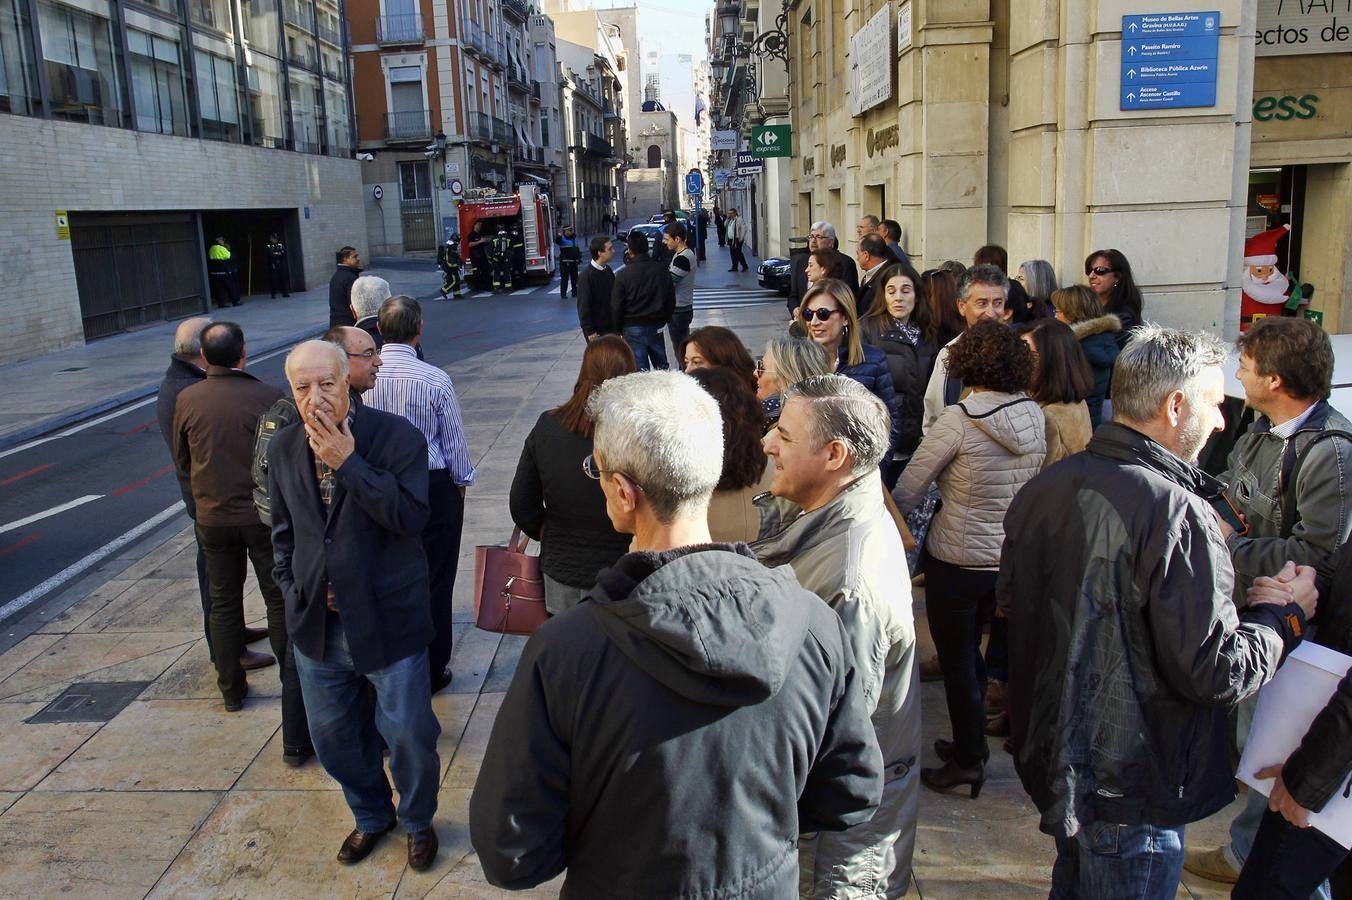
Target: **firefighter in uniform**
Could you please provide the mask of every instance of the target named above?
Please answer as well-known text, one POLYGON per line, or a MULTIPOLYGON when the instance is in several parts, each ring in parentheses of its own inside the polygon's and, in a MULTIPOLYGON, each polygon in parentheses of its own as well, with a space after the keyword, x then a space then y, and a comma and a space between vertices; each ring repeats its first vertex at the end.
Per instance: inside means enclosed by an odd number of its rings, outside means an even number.
POLYGON ((513 285, 512 276, 512 239, 505 229, 501 229, 488 241, 488 259, 492 274, 492 286, 495 291, 502 289, 512 289, 513 285))
POLYGON ((449 236, 438 250, 437 261, 438 268, 443 272, 443 284, 441 288, 441 295, 443 299, 460 298, 462 280, 461 275, 461 269, 462 263, 459 250, 460 236, 458 233, 449 236))
POLYGON ((526 264, 525 248, 521 225, 517 223, 513 223, 510 228, 511 244, 511 269, 513 286, 525 284, 526 264))
POLYGON ((483 221, 474 221, 467 245, 470 255, 471 270, 470 285, 474 290, 487 290, 491 287, 490 270, 488 252, 491 236, 487 233, 483 221))
POLYGON ((276 298, 279 289, 284 297, 289 297, 289 276, 286 246, 279 239, 277 233, 271 233, 265 248, 267 266, 267 274, 270 293, 272 298, 276 298))

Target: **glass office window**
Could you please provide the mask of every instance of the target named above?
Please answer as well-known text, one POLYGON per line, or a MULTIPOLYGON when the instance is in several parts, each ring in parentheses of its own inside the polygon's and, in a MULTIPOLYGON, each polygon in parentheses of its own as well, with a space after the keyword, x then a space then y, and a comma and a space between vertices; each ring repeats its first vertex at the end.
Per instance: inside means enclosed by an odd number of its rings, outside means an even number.
POLYGON ((316 45, 314 37, 295 28, 288 23, 285 33, 287 60, 292 66, 300 66, 312 71, 318 71, 318 63, 316 45))
POLYGON ((208 28, 225 35, 233 35, 233 22, 232 18, 230 0, 187 0, 193 23, 198 26, 208 28))
POLYGON ((18 0, 0 0, 0 112, 29 115, 37 114, 40 102, 36 79, 36 68, 25 4, 18 0))
POLYGON ((79 7, 51 0, 39 0, 39 17, 45 67, 51 95, 52 113, 55 118, 114 126, 121 126, 121 96, 108 3, 104 0, 82 0, 79 7))
POLYGON ((254 52, 248 60, 247 78, 249 111, 253 143, 260 146, 278 148, 286 147, 286 135, 283 111, 282 81, 280 75, 280 62, 263 54, 254 52))
POLYGON ((233 142, 242 141, 239 95, 232 46, 223 42, 214 41, 199 33, 196 37, 195 64, 199 107, 203 138, 233 142))
POLYGON ((165 15, 172 17, 176 20, 181 20, 182 15, 179 0, 133 0, 134 3, 152 8, 165 15))
POLYGON ((278 0, 243 0, 243 18, 245 37, 252 48, 262 51, 274 57, 280 55, 280 28, 278 0))
POLYGON ((320 81, 316 76, 292 69, 289 74, 292 133, 295 151, 308 153, 320 153, 322 148, 322 124, 320 89, 320 81))
POLYGON ((135 125, 137 130, 184 136, 188 135, 188 112, 185 79, 178 42, 159 35, 128 27, 129 74, 134 99, 135 125))
POLYGON ((343 84, 325 79, 324 90, 327 143, 327 151, 329 155, 349 158, 352 154, 350 122, 347 92, 343 84))

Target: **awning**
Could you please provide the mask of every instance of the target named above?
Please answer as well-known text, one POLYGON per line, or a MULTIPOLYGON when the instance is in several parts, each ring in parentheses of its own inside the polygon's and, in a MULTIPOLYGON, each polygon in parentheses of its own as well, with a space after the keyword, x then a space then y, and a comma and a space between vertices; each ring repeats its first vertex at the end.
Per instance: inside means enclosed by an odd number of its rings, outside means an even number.
POLYGON ((550 183, 549 180, 528 172, 518 170, 517 174, 533 180, 542 187, 549 187, 550 183))

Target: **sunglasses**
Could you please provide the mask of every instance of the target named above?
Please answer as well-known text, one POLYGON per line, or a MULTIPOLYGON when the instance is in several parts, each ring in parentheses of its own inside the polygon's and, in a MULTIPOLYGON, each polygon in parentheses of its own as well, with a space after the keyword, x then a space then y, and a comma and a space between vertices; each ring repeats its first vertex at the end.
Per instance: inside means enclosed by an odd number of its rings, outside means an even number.
POLYGON ((1086 276, 1092 274, 1100 276, 1104 276, 1114 272, 1113 268, 1102 266, 1097 266, 1086 270, 1086 276))
POLYGON ((765 370, 764 361, 764 357, 759 356, 754 359, 754 370, 756 375, 758 376, 763 374, 765 370))
POLYGON ((815 309, 808 309, 803 312, 804 322, 811 322, 815 318, 823 322, 829 320, 831 316, 841 311, 837 309, 821 308, 815 309))

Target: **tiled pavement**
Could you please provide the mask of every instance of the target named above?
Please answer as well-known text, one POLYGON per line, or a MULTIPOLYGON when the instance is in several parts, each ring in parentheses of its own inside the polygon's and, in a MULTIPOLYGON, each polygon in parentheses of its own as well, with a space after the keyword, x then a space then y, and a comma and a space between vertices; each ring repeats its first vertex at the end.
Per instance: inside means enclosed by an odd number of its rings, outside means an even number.
MULTIPOLYGON (((452 688, 433 699, 443 727, 438 860, 430 871, 418 874, 406 868, 403 839, 390 839, 360 866, 342 867, 332 857, 352 823, 341 794, 315 762, 295 771, 281 765, 277 669, 255 672, 243 713, 224 714, 201 637, 190 530, 174 535, 0 656, 0 897, 308 897, 312 896, 476 898, 506 896, 485 883, 467 836, 468 800, 491 726, 525 639, 492 635, 472 628, 470 588, 474 545, 504 541, 510 530, 506 496, 521 444, 540 411, 565 399, 575 379, 582 343, 571 333, 532 340, 510 353, 487 353, 452 367, 479 476, 469 496, 456 595, 457 640, 452 688), (106 724, 26 724, 27 720, 72 683, 149 681, 137 698, 106 724)), ((1051 841, 1036 831, 1036 817, 997 744, 987 785, 978 801, 923 792, 912 895, 927 898, 1044 897, 1050 873, 1051 841)), ((704 311, 696 324, 728 324, 755 350, 776 328, 782 306, 704 311)), ((947 734, 941 687, 932 683, 923 689, 926 743, 947 734)), ((1223 814, 1192 829, 1194 840, 1219 839, 1229 818, 1223 814)), ((1223 887, 1190 880, 1179 896, 1226 897, 1223 887)), ((255 585, 245 598, 251 621, 263 615, 255 585)), ((916 612, 924 653, 930 648, 919 591, 916 612)), ((524 896, 555 897, 557 881, 524 896)))

